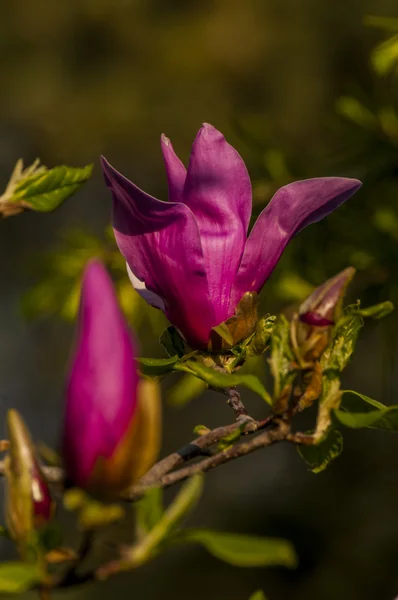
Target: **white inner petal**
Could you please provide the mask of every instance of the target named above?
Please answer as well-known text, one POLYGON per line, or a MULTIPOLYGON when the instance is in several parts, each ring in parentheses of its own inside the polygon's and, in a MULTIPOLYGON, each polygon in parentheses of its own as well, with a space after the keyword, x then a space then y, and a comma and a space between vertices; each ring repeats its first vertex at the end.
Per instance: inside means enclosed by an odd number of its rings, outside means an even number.
POLYGON ((161 310, 165 312, 165 304, 161 297, 146 288, 145 283, 136 277, 127 263, 126 262, 127 272, 130 280, 134 288, 146 302, 152 306, 161 310))

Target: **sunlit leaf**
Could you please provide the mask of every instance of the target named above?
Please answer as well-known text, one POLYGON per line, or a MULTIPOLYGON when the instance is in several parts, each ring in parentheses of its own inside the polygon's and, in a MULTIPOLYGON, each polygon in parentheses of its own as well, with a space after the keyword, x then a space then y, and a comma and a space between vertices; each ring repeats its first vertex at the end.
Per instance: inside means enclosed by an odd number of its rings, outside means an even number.
POLYGON ((39 160, 24 170, 22 161, 18 161, 5 192, 0 198, 0 206, 6 210, 8 205, 11 211, 18 212, 25 209, 30 209, 41 212, 49 212, 53 210, 74 193, 90 178, 92 171, 92 164, 82 168, 77 168, 66 166, 60 166, 50 169, 39 165, 39 160))
POLYGON ((241 385, 246 387, 259 395, 269 403, 269 396, 263 384, 257 376, 248 374, 230 374, 218 371, 212 368, 208 367, 197 361, 189 360, 174 365, 175 370, 184 371, 195 375, 207 383, 211 388, 222 388, 220 389, 241 385))

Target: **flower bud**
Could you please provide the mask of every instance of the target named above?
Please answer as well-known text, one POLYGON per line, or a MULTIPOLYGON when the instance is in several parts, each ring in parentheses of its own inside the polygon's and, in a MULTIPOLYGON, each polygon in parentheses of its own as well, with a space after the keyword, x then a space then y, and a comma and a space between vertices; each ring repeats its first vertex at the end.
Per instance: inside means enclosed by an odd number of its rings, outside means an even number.
POLYGON ((86 490, 92 494, 102 497, 111 497, 121 492, 147 471, 154 461, 159 450, 160 432, 160 398, 157 386, 154 382, 139 379, 136 360, 137 352, 136 341, 131 335, 117 302, 110 278, 100 262, 94 260, 86 267, 81 291, 79 335, 68 382, 63 435, 63 452, 67 481, 72 485, 86 490))
POLYGON ((18 544, 23 555, 25 553, 31 532, 45 525, 52 517, 54 506, 50 493, 48 484, 44 477, 28 431, 19 413, 14 410, 9 410, 7 417, 8 436, 10 444, 9 453, 5 461, 6 489, 6 521, 11 536, 18 544))
POLYGON ((342 304, 346 289, 355 274, 355 269, 352 267, 348 267, 337 275, 331 278, 315 289, 312 293, 302 304, 299 309, 299 317, 302 322, 315 327, 323 327, 332 325, 337 321, 341 313, 342 304))
POLYGON ((307 360, 317 360, 327 345, 329 341, 331 333, 331 326, 337 322, 341 314, 343 301, 346 289, 355 274, 355 268, 349 267, 334 276, 315 289, 305 301, 301 305, 298 312, 298 319, 296 331, 297 344, 300 348, 302 356, 307 360))

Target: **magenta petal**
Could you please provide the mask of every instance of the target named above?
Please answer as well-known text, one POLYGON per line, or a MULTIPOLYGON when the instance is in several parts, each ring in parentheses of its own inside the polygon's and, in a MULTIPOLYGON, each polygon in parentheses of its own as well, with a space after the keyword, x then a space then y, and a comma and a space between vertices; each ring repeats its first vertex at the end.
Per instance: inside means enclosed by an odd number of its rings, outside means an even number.
POLYGON ((212 326, 219 324, 215 321, 214 313, 210 300, 207 278, 198 226, 192 211, 183 203, 163 202, 156 199, 141 190, 112 167, 106 160, 102 158, 102 164, 107 184, 113 194, 113 224, 117 243, 132 272, 140 281, 145 283, 146 288, 159 296, 165 302, 165 312, 171 323, 179 329, 189 344, 196 346, 206 346, 212 326))
POLYGON ((331 177, 298 181, 287 185, 278 190, 270 202, 258 218, 248 238, 231 298, 231 303, 237 303, 246 291, 254 291, 259 292, 276 265, 284 249, 292 237, 306 226, 322 219, 351 197, 361 187, 361 182, 355 179, 331 177))
POLYGON ((210 296, 213 300, 218 324, 230 316, 229 309, 230 293, 244 249, 251 212, 251 182, 243 160, 234 148, 227 143, 223 135, 211 125, 204 124, 194 140, 184 190, 184 203, 194 212, 199 228, 209 286, 210 296))
POLYGON ((169 200, 173 202, 183 202, 183 193, 186 176, 186 168, 175 153, 170 140, 162 133, 161 140, 161 148, 165 164, 169 190, 169 200))
POLYGON ((132 338, 117 303, 111 280, 102 264, 97 261, 92 261, 85 270, 82 287, 80 306, 79 335, 68 382, 63 441, 63 451, 67 476, 73 484, 85 488, 96 462, 100 458, 110 458, 129 427, 134 417, 137 404, 137 392, 138 377, 135 359, 137 355, 136 343, 132 338))

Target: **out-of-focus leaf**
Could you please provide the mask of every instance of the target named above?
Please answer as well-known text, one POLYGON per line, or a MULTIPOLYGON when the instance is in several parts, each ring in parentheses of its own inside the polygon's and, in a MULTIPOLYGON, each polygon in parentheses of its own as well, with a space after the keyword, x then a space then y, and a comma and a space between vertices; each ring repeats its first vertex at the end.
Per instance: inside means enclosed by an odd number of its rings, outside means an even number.
POLYGON ((289 541, 281 539, 245 535, 202 529, 188 529, 179 533, 178 542, 185 542, 198 543, 204 546, 208 552, 217 558, 234 566, 247 567, 275 566, 278 565, 293 568, 297 567, 297 559, 295 551, 292 545, 289 541))
POLYGON ((267 600, 265 595, 263 591, 262 590, 258 590, 252 594, 249 599, 250 600, 267 600))
POLYGON ((393 69, 397 69, 398 65, 398 35, 394 35, 374 48, 371 54, 371 64, 378 75, 383 76, 388 75, 393 69))
POLYGON ((174 370, 179 359, 177 355, 169 358, 160 359, 152 358, 145 358, 141 357, 137 359, 140 365, 140 369, 143 374, 149 376, 158 376, 163 375, 174 370))
POLYGON ((341 409, 335 411, 335 415, 340 422, 347 427, 356 429, 367 427, 377 429, 393 431, 398 431, 398 406, 386 406, 364 395, 354 391, 344 391, 341 409))
POLYGON ((315 445, 297 445, 297 449, 301 457, 302 457, 313 473, 319 473, 326 469, 332 461, 340 455, 343 449, 343 438, 340 432, 336 429, 330 428, 325 438, 315 445))
POLYGON ((163 492, 161 488, 151 488, 146 492, 144 496, 136 505, 136 516, 138 524, 142 531, 146 533, 150 531, 161 519, 164 513, 163 504, 163 492))
POLYGON ((354 97, 348 96, 343 96, 338 99, 336 106, 337 112, 341 115, 360 126, 366 129, 373 129, 377 127, 377 120, 374 114, 354 97))
POLYGON ((289 302, 296 302, 301 301, 305 298, 310 295, 314 288, 305 280, 296 273, 292 272, 284 272, 276 284, 276 291, 280 299, 289 302))
POLYGON ((168 544, 173 543, 175 535, 175 531, 182 519, 192 510, 199 500, 203 489, 203 473, 198 473, 185 482, 177 495, 147 535, 137 545, 126 551, 125 557, 129 569, 142 565, 156 554, 168 544))
POLYGON ((398 18, 368 15, 364 17, 364 25, 374 27, 387 31, 398 32, 398 18))
POLYGON ((0 564, 0 593, 5 594, 20 594, 41 582, 41 573, 37 564, 33 564, 21 562, 4 562, 0 564))
POLYGON ((89 496, 83 491, 76 488, 72 488, 65 493, 63 498, 65 509, 72 511, 77 511, 80 527, 84 530, 90 530, 102 527, 122 519, 125 513, 121 505, 115 504, 103 504, 95 500, 89 496))
POLYGON ((256 376, 248 374, 230 374, 218 371, 213 369, 193 360, 188 360, 174 365, 175 370, 183 371, 195 375, 204 381, 210 386, 214 388, 222 388, 220 389, 241 385, 246 387, 259 395, 269 403, 269 396, 262 382, 256 376))
POLYGON ((180 408, 184 406, 194 399, 202 394, 207 389, 207 384, 202 380, 193 375, 186 374, 181 377, 178 382, 173 385, 166 393, 166 398, 169 405, 180 408))
POLYGON ((62 543, 63 539, 63 535, 61 530, 59 526, 55 523, 51 523, 39 531, 39 539, 40 543, 44 550, 48 552, 54 549, 59 547, 62 543))

